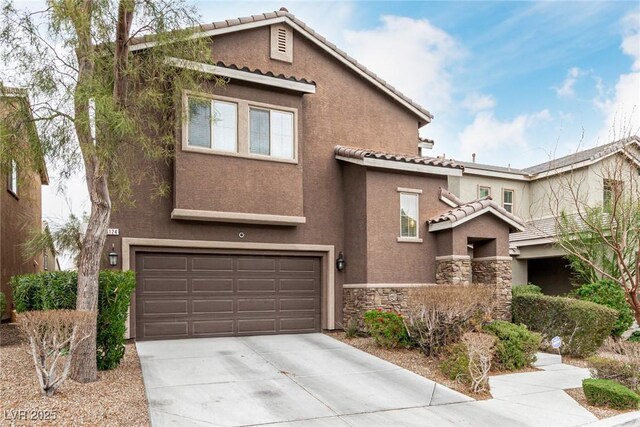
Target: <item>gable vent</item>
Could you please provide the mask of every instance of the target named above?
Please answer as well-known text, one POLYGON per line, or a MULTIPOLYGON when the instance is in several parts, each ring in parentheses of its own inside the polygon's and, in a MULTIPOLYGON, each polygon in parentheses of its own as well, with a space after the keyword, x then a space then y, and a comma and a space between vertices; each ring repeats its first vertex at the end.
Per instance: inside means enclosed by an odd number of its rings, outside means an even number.
POLYGON ((283 24, 271 25, 271 58, 277 60, 292 63, 293 61, 293 40, 291 28, 283 24))

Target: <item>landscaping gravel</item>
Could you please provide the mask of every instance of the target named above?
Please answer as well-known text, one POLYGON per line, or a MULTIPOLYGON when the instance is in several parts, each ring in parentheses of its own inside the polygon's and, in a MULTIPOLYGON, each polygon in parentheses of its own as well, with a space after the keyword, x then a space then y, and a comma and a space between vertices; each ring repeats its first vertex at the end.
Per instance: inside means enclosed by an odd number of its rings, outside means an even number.
POLYGON ((140 364, 134 343, 127 344, 124 359, 119 367, 111 371, 99 372, 99 381, 83 385, 68 379, 52 397, 45 397, 40 394, 33 363, 27 346, 22 342, 16 324, 1 324, 0 329, 0 425, 25 426, 29 425, 46 426, 149 426, 148 410, 142 378, 140 364))

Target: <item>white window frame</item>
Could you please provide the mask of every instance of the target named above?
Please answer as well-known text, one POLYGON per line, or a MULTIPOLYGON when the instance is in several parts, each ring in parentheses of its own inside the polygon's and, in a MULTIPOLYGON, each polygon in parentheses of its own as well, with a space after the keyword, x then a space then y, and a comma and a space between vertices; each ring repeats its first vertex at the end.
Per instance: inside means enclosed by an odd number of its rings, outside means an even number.
POLYGON ((397 238, 397 242, 414 243, 422 243, 423 241, 420 237, 420 195, 423 191, 421 189, 399 188, 397 189, 399 196, 398 194, 399 207, 398 211, 399 219, 399 235, 397 238), (415 197, 416 203, 416 236, 402 236, 402 196, 410 196, 415 197))
POLYGON ((193 149, 206 150, 218 153, 237 153, 238 149, 239 125, 238 127, 239 105, 235 102, 213 98, 208 98, 197 96, 187 96, 186 105, 187 106, 186 113, 186 123, 183 130, 186 132, 186 139, 188 147, 193 149), (209 147, 198 146, 189 144, 189 127, 190 123, 189 110, 189 99, 196 99, 205 102, 210 102, 210 109, 211 113, 210 124, 210 134, 209 147), (215 140, 214 134, 215 118, 215 103, 227 104, 235 107, 235 133, 234 150, 223 150, 214 146, 215 140))
POLYGON ((512 214, 514 214, 515 208, 515 190, 507 188, 503 188, 502 191, 502 207, 506 210, 512 214), (506 203, 505 200, 505 192, 508 192, 506 191, 511 192, 511 203, 506 203), (512 206, 510 211, 504 206, 508 205, 512 206))
POLYGON ((481 196, 481 191, 484 189, 488 190, 488 196, 491 197, 491 188, 492 187, 479 185, 478 188, 478 192, 477 194, 478 198, 487 197, 485 196, 481 196))
POLYGON ((294 114, 290 111, 272 108, 268 108, 261 106, 257 106, 250 103, 248 111, 248 128, 249 126, 248 135, 249 139, 248 144, 249 155, 263 157, 273 159, 288 160, 292 160, 296 157, 295 130, 295 122, 296 118, 294 114), (279 157, 273 155, 272 134, 272 112, 287 114, 291 114, 292 126, 292 134, 291 147, 292 157, 279 157), (251 110, 265 111, 269 113, 269 154, 251 153, 251 135, 250 131, 251 123, 251 110))
POLYGON ((18 171, 17 164, 15 160, 11 160, 10 164, 10 168, 7 181, 7 187, 10 193, 17 197, 18 195, 18 171))
POLYGON ((252 101, 240 98, 227 97, 187 90, 182 91, 182 110, 183 112, 181 121, 182 137, 181 147, 183 152, 193 152, 212 155, 236 157, 283 163, 298 164, 299 141, 298 140, 298 109, 295 108, 252 101), (189 119, 188 116, 189 107, 188 98, 196 98, 206 100, 216 100, 233 103, 237 104, 237 127, 236 152, 223 151, 205 147, 193 146, 189 145, 188 136, 189 119), (276 157, 269 155, 253 154, 249 152, 250 124, 249 112, 250 108, 255 108, 269 110, 274 110, 280 112, 291 113, 293 121, 293 158, 288 158, 276 157))

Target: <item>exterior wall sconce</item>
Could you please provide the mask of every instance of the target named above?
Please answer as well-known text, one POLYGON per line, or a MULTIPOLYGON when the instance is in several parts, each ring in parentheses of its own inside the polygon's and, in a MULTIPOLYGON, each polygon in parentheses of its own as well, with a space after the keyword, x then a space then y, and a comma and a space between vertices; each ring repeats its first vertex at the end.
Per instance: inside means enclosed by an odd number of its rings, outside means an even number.
POLYGON ((44 271, 48 271, 48 255, 46 254, 44 254, 43 259, 43 267, 44 271))
POLYGON ((112 246, 111 250, 108 255, 109 257, 109 263, 112 267, 117 265, 118 259, 118 255, 115 251, 115 248, 113 243, 112 246))
POLYGON ((345 267, 345 260, 344 255, 342 251, 340 251, 336 260, 336 269, 339 271, 343 271, 345 267))

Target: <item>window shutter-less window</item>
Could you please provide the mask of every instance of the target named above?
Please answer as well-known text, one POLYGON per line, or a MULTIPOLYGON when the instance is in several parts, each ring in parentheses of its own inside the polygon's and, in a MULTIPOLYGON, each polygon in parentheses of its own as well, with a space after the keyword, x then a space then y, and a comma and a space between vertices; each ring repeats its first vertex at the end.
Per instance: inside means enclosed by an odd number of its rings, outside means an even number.
POLYGON ((217 101, 213 101, 214 112, 213 125, 213 148, 220 151, 237 152, 237 105, 233 103, 217 101))
POLYGON ((190 146, 204 147, 211 148, 211 102, 207 100, 189 98, 189 117, 188 140, 190 146))
POLYGON ((269 136, 270 138, 270 116, 269 111, 254 109, 250 109, 250 152, 254 154, 269 155, 270 151, 269 136))
POLYGON ((293 114, 287 112, 271 111, 270 115, 271 133, 271 155, 275 157, 284 158, 288 159, 293 158, 293 114))

